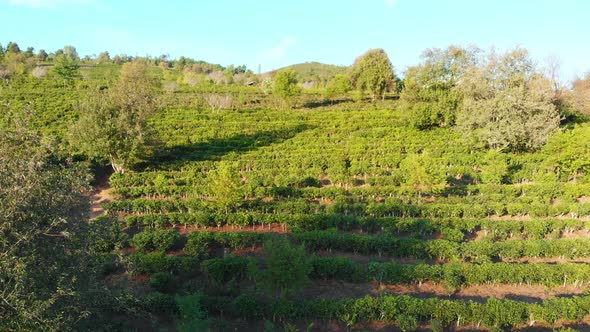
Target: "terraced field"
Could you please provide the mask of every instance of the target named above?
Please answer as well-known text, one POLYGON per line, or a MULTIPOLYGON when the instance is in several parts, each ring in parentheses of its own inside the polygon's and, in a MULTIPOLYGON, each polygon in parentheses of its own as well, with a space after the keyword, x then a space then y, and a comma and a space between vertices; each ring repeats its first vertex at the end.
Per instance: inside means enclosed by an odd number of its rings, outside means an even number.
POLYGON ((142 165, 142 171, 112 175, 110 181, 112 200, 102 207, 123 224, 133 247, 123 249, 128 261, 126 273, 112 272, 113 282, 133 282, 138 293, 143 294, 146 307, 162 320, 176 310, 173 294, 200 294, 204 311, 227 322, 213 324, 216 329, 262 330, 264 322, 306 329, 313 322, 312 330, 367 330, 532 329, 550 329, 564 325, 584 328, 590 313, 590 266, 590 179, 583 172, 589 149, 590 125, 581 123, 557 135, 539 152, 524 154, 506 154, 474 148, 475 144, 449 128, 418 132, 392 104, 393 108, 356 110, 354 104, 335 107, 281 111, 258 109, 217 112, 186 107, 169 107, 152 120, 164 144, 152 160, 142 165), (294 292, 272 296, 263 291, 256 275, 269 267, 264 244, 277 237, 306 250, 309 282, 294 292), (173 281, 162 289, 155 280, 164 275, 173 281))

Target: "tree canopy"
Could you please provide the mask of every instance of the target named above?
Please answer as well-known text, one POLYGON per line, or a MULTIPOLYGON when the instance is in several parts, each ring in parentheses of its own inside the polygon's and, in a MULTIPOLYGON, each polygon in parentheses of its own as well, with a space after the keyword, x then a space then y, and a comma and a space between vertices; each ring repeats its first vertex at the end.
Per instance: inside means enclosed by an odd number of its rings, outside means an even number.
POLYGON ((404 87, 400 96, 405 109, 412 114, 413 124, 417 129, 427 129, 438 126, 443 127, 451 126, 455 124, 456 111, 459 107, 463 97, 461 93, 455 89, 456 85, 460 81, 466 70, 477 63, 477 55, 480 51, 475 48, 466 48, 451 46, 444 50, 435 48, 426 50, 422 56, 424 62, 408 69, 405 76, 404 87))
POLYGON ((79 148, 83 152, 90 156, 108 158, 115 172, 122 173, 132 165, 148 155, 155 143, 155 137, 147 122, 148 118, 153 115, 156 109, 156 81, 151 77, 145 64, 135 62, 123 64, 119 79, 113 88, 105 92, 98 91, 80 104, 81 115, 77 122, 72 128, 70 137, 72 145, 79 148))
POLYGON ((394 82, 394 74, 391 62, 383 49, 371 49, 356 59, 351 69, 350 75, 352 84, 358 91, 368 91, 374 100, 378 97, 383 97, 385 91, 393 86, 394 82))
POLYGON ((93 289, 94 276, 87 219, 88 203, 83 193, 87 188, 87 173, 80 166, 57 158, 52 152, 53 148, 50 143, 25 129, 0 131, 0 317, 0 330, 61 330, 73 328, 89 314, 85 296, 93 289))
POLYGON ((301 88, 297 85, 298 81, 295 73, 293 69, 286 69, 277 72, 273 78, 273 94, 277 96, 282 99, 284 106, 287 107, 291 105, 294 97, 295 97, 301 93, 301 88))
POLYGON ((493 52, 489 53, 482 66, 473 66, 469 68, 458 85, 458 90, 465 96, 457 118, 457 123, 460 130, 468 135, 473 135, 489 148, 501 150, 521 150, 536 149, 543 145, 550 135, 558 129, 560 121, 559 111, 553 103, 554 92, 551 81, 545 78, 537 69, 530 58, 526 50, 518 48, 501 55, 493 52))

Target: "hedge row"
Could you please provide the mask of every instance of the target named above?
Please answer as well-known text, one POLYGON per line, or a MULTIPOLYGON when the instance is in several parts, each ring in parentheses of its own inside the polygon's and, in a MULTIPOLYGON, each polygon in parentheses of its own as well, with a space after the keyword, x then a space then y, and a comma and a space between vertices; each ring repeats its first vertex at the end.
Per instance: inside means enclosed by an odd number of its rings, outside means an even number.
MULTIPOLYGON (((495 331, 524 326, 554 326, 558 320, 562 323, 582 323, 590 313, 590 296, 576 296, 569 298, 557 298, 544 300, 539 303, 529 303, 521 301, 489 299, 483 304, 472 301, 452 300, 437 298, 420 299, 405 295, 397 296, 390 295, 375 297, 368 296, 360 298, 340 299, 318 299, 298 301, 281 300, 273 303, 267 303, 247 294, 243 294, 235 298, 224 298, 201 296, 203 309, 210 313, 223 313, 246 319, 270 319, 282 321, 309 319, 316 319, 324 321, 340 321, 351 327, 358 323, 378 321, 394 324, 403 331, 414 331, 421 325, 428 324, 433 331, 442 331, 461 326, 480 326, 495 331)), ((155 293, 147 295, 144 301, 148 310, 157 311, 164 309, 169 312, 178 312, 173 296, 155 293)))
MULTIPOLYGON (((403 202, 396 199, 391 199, 381 203, 369 203, 361 202, 351 203, 338 201, 330 205, 321 205, 304 199, 293 199, 269 202, 258 200, 242 202, 241 210, 247 212, 254 212, 288 214, 315 214, 320 213, 378 217, 412 217, 435 218, 483 218, 493 215, 502 215, 544 217, 554 217, 568 215, 573 218, 584 216, 590 216, 590 203, 579 203, 552 205, 541 203, 490 203, 489 200, 480 204, 463 202, 433 203, 418 205, 403 202)), ((132 200, 117 200, 102 204, 105 210, 114 212, 137 213, 168 213, 172 212, 189 213, 200 211, 208 211, 209 207, 206 201, 195 199, 173 200, 134 199, 132 200)))
MULTIPOLYGON (((207 257, 214 246, 236 249, 241 249, 258 246, 275 236, 287 236, 290 241, 299 244, 304 244, 307 250, 314 252, 322 250, 350 252, 364 254, 375 254, 401 258, 463 260, 478 262, 487 262, 498 259, 541 258, 559 257, 571 259, 583 257, 590 257, 590 239, 514 240, 495 242, 485 240, 460 243, 447 240, 422 240, 411 238, 398 238, 387 235, 374 236, 357 234, 341 233, 333 231, 321 231, 299 232, 283 235, 269 233, 247 232, 220 232, 198 231, 187 234, 187 241, 184 247, 185 252, 194 256, 207 257)), ((171 237, 167 234, 162 238, 167 240, 171 237)), ((151 231, 147 231, 149 236, 153 236, 151 231)))

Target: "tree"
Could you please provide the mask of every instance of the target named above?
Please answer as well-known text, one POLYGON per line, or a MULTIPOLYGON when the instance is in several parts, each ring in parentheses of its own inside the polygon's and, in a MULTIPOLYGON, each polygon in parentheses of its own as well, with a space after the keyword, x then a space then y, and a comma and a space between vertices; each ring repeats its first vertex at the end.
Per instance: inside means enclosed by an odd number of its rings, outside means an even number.
POLYGON ((526 50, 518 48, 501 55, 491 52, 482 66, 473 66, 467 70, 457 88, 465 96, 457 118, 457 126, 459 130, 478 139, 491 149, 519 151, 535 149, 543 145, 550 135, 558 129, 560 121, 559 111, 553 103, 554 94, 550 80, 543 77, 535 67, 526 50))
POLYGON ((405 76, 404 85, 400 98, 403 103, 403 108, 412 114, 412 122, 415 127, 422 130, 437 127, 445 127, 454 125, 456 112, 460 105, 463 97, 455 88, 468 68, 476 64, 479 50, 475 48, 468 49, 454 46, 450 46, 445 50, 435 48, 427 50, 422 54, 423 63, 408 69, 405 76))
POLYGON ((77 51, 75 47, 70 45, 66 45, 61 50, 63 54, 64 55, 70 59, 74 60, 75 61, 79 61, 80 59, 77 51))
POLYGON ((12 53, 14 54, 19 53, 21 52, 20 48, 17 43, 11 42, 10 41, 7 45, 6 50, 7 53, 12 53))
POLYGON ((93 157, 107 157, 115 172, 123 173, 133 164, 148 156, 155 145, 154 133, 148 125, 147 119, 154 114, 156 109, 156 95, 157 81, 149 75, 147 65, 134 62, 124 64, 119 79, 113 88, 103 92, 99 91, 80 104, 80 117, 76 124, 71 128, 70 141, 73 147, 78 147, 81 152, 93 157))
POLYGON ((40 62, 45 62, 47 60, 48 56, 47 52, 43 49, 40 49, 37 55, 37 60, 40 62))
POLYGON ((239 172, 236 165, 228 163, 221 163, 217 169, 210 172, 208 184, 208 195, 210 199, 212 199, 218 209, 222 210, 226 214, 239 206, 242 200, 243 194, 243 188, 239 172))
POLYGON ((441 166, 435 162, 426 152, 421 154, 411 154, 400 163, 400 169, 404 175, 404 183, 408 188, 417 193, 419 199, 423 194, 435 192, 444 189, 446 182, 446 176, 441 170, 441 166))
POLYGON ((351 84, 350 79, 347 75, 337 74, 327 85, 325 95, 326 99, 330 99, 336 96, 345 94, 351 90, 351 84))
POLYGON ((272 91, 274 95, 282 99, 283 103, 283 108, 287 108, 291 106, 294 97, 298 96, 301 92, 301 88, 297 85, 298 81, 296 77, 296 74, 293 69, 283 69, 285 70, 278 71, 273 78, 273 89, 272 91))
POLYGON ((262 276, 264 285, 275 291, 275 299, 284 297, 290 293, 299 289, 308 283, 309 277, 312 267, 306 259, 306 254, 304 246, 293 247, 286 238, 274 238, 264 244, 264 251, 267 256, 267 266, 262 276))
POLYGON ((104 51, 99 54, 97 61, 99 64, 106 63, 110 62, 111 60, 110 55, 108 51, 104 51))
POLYGON ((34 48, 32 47, 28 47, 25 52, 24 51, 26 57, 29 58, 34 56, 34 48))
POLYGON ((356 59, 352 67, 350 76, 352 84, 358 91, 369 91, 372 96, 373 101, 378 97, 384 97, 384 92, 394 84, 394 74, 392 65, 387 55, 383 49, 372 49, 356 59))
POLYGON ((578 79, 572 83, 573 87, 572 94, 572 103, 575 109, 579 112, 590 116, 590 72, 584 78, 578 79))
POLYGON ((96 266, 92 255, 87 221, 88 201, 83 193, 87 188, 88 177, 85 169, 56 157, 53 153, 54 147, 39 136, 21 127, 0 131, 0 318, 0 330, 12 331, 19 330, 45 330, 49 331, 73 329, 86 320, 93 311, 88 303, 97 294, 91 294, 96 287, 96 266))
POLYGON ((577 126, 571 130, 564 131, 552 136, 542 150, 544 156, 543 165, 551 172, 557 175, 560 181, 573 181, 575 184, 579 178, 582 178, 590 172, 590 154, 586 152, 590 150, 590 127, 586 126, 577 126))
POLYGON ((78 61, 75 57, 70 54, 62 53, 57 56, 55 62, 53 69, 56 74, 64 81, 64 88, 68 85, 72 84, 75 79, 79 77, 79 65, 78 61))

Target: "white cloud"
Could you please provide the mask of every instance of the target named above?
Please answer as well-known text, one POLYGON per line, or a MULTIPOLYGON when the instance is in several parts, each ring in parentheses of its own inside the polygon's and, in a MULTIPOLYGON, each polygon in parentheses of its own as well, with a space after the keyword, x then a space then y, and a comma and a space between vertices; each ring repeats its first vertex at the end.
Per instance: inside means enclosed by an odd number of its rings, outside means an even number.
POLYGON ((75 4, 89 4, 92 0, 7 0, 8 4, 14 6, 18 6, 34 8, 48 8, 55 7, 60 5, 75 4))
POLYGON ((296 44, 297 40, 292 37, 288 37, 284 39, 277 45, 262 52, 265 54, 269 57, 272 58, 281 58, 285 53, 289 47, 295 44, 296 44))
POLYGON ((257 54, 256 59, 257 62, 267 69, 271 69, 268 66, 273 67, 281 63, 289 48, 297 43, 297 39, 293 37, 287 37, 282 40, 276 45, 272 47, 263 50, 257 54))

